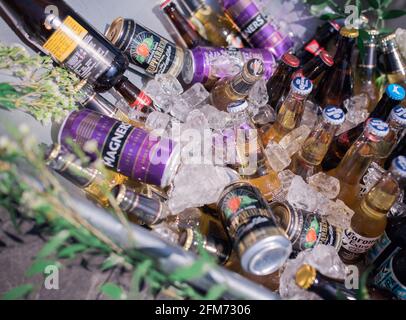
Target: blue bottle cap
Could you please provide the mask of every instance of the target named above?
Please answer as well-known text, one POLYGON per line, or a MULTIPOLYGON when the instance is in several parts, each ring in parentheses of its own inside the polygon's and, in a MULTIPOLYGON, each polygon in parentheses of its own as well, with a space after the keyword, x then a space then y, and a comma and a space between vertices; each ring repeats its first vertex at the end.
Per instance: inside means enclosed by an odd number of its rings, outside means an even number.
POLYGON ((385 122, 380 119, 374 118, 372 118, 368 120, 368 123, 367 128, 368 132, 376 136, 381 137, 385 137, 389 132, 389 125, 385 122))
POLYGON ((397 156, 392 162, 392 171, 398 174, 403 177, 406 177, 406 157, 404 156, 397 156))
POLYGON ((405 98, 406 95, 405 90, 401 85, 397 84, 389 84, 386 89, 386 93, 389 97, 390 98, 394 100, 401 101, 405 98))
POLYGON ((390 117, 389 116, 390 121, 395 121, 401 125, 402 126, 406 126, 406 107, 404 107, 400 105, 399 105, 395 107, 394 107, 391 112, 390 117))
POLYGON ((245 110, 248 108, 248 104, 247 101, 243 100, 239 100, 241 101, 234 102, 228 105, 227 107, 227 111, 230 113, 237 113, 245 110))
POLYGON ((309 79, 305 77, 297 77, 292 81, 291 88, 295 94, 296 93, 305 96, 309 95, 312 91, 313 87, 312 81, 309 79))
POLYGON ((323 111, 323 119, 327 122, 334 125, 340 125, 344 123, 346 118, 345 115, 344 111, 336 106, 327 106, 323 111))

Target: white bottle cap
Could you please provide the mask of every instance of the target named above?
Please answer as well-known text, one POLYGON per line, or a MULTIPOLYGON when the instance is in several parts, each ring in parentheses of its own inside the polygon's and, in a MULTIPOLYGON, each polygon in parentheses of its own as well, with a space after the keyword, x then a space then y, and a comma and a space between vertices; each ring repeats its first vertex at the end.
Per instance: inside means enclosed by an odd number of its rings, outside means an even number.
POLYGON ((390 117, 389 119, 395 121, 401 125, 402 126, 406 126, 406 108, 400 105, 399 105, 395 107, 394 107, 391 112, 390 117))
POLYGON ((344 111, 342 109, 335 106, 327 106, 323 111, 323 119, 327 122, 334 125, 340 125, 344 123, 346 118, 344 111))
POLYGON ((368 132, 378 137, 385 137, 389 132, 389 125, 385 122, 380 119, 374 118, 372 118, 368 120, 368 123, 367 128, 368 132))
POLYGON ((406 179, 406 157, 404 156, 397 156, 392 162, 392 166, 391 170, 402 177, 405 177, 406 179))
POLYGON ((229 113, 237 113, 245 110, 248 108, 248 104, 247 101, 243 100, 241 100, 236 102, 235 102, 228 105, 227 110, 229 113))

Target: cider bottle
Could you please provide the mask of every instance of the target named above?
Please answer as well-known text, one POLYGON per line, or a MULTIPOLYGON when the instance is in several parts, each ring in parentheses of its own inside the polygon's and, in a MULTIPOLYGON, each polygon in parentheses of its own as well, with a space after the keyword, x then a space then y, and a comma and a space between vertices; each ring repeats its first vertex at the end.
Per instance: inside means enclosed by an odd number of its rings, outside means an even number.
POLYGON ((334 58, 335 64, 325 75, 325 81, 318 87, 318 91, 315 96, 315 101, 323 108, 328 105, 342 106, 343 101, 353 96, 353 80, 352 61, 352 56, 356 40, 359 34, 358 30, 354 29, 350 29, 343 27, 340 31, 340 38, 338 44, 337 52, 334 58))
POLYGON ((397 34, 393 33, 389 35, 382 38, 380 42, 385 72, 387 76, 389 83, 400 83, 405 86, 406 82, 406 63, 403 58, 398 47, 396 40, 396 35, 397 34))
POLYGON ((312 82, 308 79, 304 77, 296 77, 291 83, 291 89, 287 97, 279 109, 276 122, 261 136, 264 147, 271 141, 279 142, 284 136, 299 126, 303 115, 306 98, 311 92, 313 88, 312 82))
POLYGON ((351 227, 344 231, 341 248, 339 254, 342 260, 346 263, 354 263, 360 260, 367 251, 377 242, 380 237, 384 234, 387 222, 387 215, 389 211, 398 198, 401 191, 401 185, 406 177, 406 157, 398 157, 393 161, 391 169, 358 203, 354 208, 355 213, 351 220, 351 227))
POLYGON ((336 177, 340 182, 341 187, 338 198, 351 208, 353 208, 357 200, 360 189, 360 181, 363 176, 370 165, 379 155, 379 145, 382 141, 389 133, 389 127, 387 123, 379 119, 368 119, 367 125, 363 133, 356 141, 347 152, 337 168, 329 171, 329 175, 336 177))
POLYGON ((334 65, 334 59, 327 51, 322 51, 321 53, 312 59, 307 63, 303 67, 303 68, 299 70, 297 76, 303 76, 308 78, 312 81, 314 85, 318 84, 320 79, 325 73, 328 70, 334 65))
POLYGON ((305 180, 309 177, 315 174, 320 170, 319 166, 327 152, 334 136, 340 125, 344 123, 345 119, 345 115, 342 109, 334 106, 329 106, 323 110, 322 119, 312 131, 299 152, 294 155, 289 169, 294 173, 303 177, 305 180))

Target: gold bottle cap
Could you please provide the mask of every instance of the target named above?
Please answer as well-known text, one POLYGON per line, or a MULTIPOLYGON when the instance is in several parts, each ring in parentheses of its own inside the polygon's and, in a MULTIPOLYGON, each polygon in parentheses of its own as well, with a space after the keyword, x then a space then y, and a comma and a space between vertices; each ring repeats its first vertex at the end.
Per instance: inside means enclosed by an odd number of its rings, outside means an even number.
POLYGON ((307 264, 305 264, 300 267, 296 273, 296 284, 301 288, 306 290, 311 287, 311 286, 314 282, 316 278, 317 272, 315 268, 307 264))
POLYGON ((396 34, 394 33, 387 35, 381 38, 381 42, 384 43, 394 40, 396 38, 396 34))
POLYGON ((349 38, 357 38, 359 36, 359 32, 358 30, 353 28, 349 28, 343 27, 342 29, 341 27, 340 34, 341 36, 349 38))
POLYGON ((107 30, 105 34, 106 38, 111 42, 114 44, 120 39, 123 31, 124 25, 124 18, 120 17, 118 17, 113 21, 107 30))

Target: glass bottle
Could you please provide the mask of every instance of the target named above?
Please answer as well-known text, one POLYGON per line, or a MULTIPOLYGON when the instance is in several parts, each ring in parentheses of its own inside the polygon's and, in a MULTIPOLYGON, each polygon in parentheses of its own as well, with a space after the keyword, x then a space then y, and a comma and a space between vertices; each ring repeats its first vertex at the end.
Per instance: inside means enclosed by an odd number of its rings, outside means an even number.
POLYGON ((128 62, 124 55, 116 48, 100 33, 63 1, 56 1, 57 7, 52 1, 34 0, 1 0, 0 5, 4 15, 8 17, 9 23, 32 44, 51 57, 58 63, 77 75, 81 79, 85 79, 95 87, 96 91, 103 92, 113 87, 120 79, 128 66, 128 62))
POLYGON ((306 63, 298 72, 295 76, 303 76, 308 78, 312 81, 314 86, 316 86, 326 71, 334 65, 334 60, 332 56, 326 51, 322 51, 321 53, 306 63))
POLYGON ((342 260, 346 263, 355 263, 360 260, 367 251, 377 242, 380 237, 384 234, 387 222, 387 214, 399 196, 401 189, 401 185, 406 177, 406 157, 399 157, 394 160, 390 171, 382 177, 380 181, 360 200, 354 208, 355 213, 351 220, 351 227, 344 231, 341 248, 339 254, 342 260))
POLYGON ((307 97, 311 92, 313 88, 312 82, 308 79, 304 77, 296 77, 291 83, 291 89, 286 99, 282 103, 279 109, 276 122, 261 136, 262 141, 265 147, 271 140, 278 143, 284 136, 299 126, 303 115, 305 102, 307 97))
POLYGON ((256 82, 258 82, 263 76, 265 71, 263 62, 259 59, 250 59, 244 66, 242 71, 237 75, 231 78, 226 78, 219 81, 215 86, 211 92, 210 99, 212 105, 216 107, 221 111, 226 111, 229 104, 244 99, 248 96, 250 90, 256 82))
POLYGON ((398 47, 396 40, 396 34, 394 33, 387 36, 381 37, 380 43, 382 54, 385 71, 388 79, 389 83, 397 83, 405 85, 406 81, 406 63, 403 58, 398 47))
POLYGON ((305 180, 309 177, 315 174, 320 170, 319 166, 324 158, 326 154, 334 136, 340 125, 344 123, 345 119, 345 115, 342 109, 334 106, 328 106, 323 111, 321 120, 311 132, 309 136, 304 143, 300 151, 294 155, 289 169, 294 173, 303 177, 305 180))
POLYGON ((350 29, 343 27, 340 31, 340 38, 338 43, 337 52, 334 58, 335 63, 333 67, 326 73, 325 78, 326 80, 318 87, 318 91, 315 96, 315 101, 323 108, 328 105, 342 106, 343 101, 353 96, 353 80, 352 61, 351 63, 354 48, 359 32, 355 29, 350 29))
POLYGON ((366 171, 372 162, 376 159, 379 154, 379 148, 382 141, 389 133, 389 127, 387 123, 379 119, 372 118, 368 120, 364 133, 359 137, 347 152, 337 168, 328 172, 331 176, 336 177, 340 182, 341 187, 338 198, 344 202, 348 207, 353 208, 358 199, 358 197, 360 190, 360 182, 366 171))
POLYGON ((210 42, 214 47, 226 47, 243 48, 244 45, 237 29, 233 22, 226 16, 216 13, 208 4, 201 0, 182 0, 191 12, 191 22, 196 28, 202 37, 210 42))
POLYGON ((365 40, 363 40, 365 53, 361 56, 361 52, 359 53, 357 66, 355 72, 354 90, 354 94, 357 95, 364 93, 369 97, 369 102, 368 111, 372 112, 376 105, 380 97, 380 93, 378 88, 376 84, 377 74, 377 38, 379 34, 379 31, 373 29, 371 30, 367 30, 368 38, 365 40))

